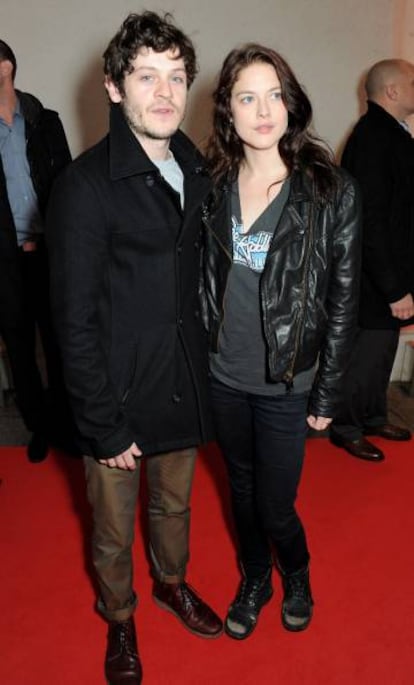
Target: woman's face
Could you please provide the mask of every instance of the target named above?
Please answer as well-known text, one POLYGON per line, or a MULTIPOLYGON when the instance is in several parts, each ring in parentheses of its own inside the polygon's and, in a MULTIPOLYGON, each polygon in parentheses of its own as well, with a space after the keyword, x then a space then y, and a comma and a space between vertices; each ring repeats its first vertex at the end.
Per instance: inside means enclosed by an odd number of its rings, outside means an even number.
POLYGON ((288 123, 288 113, 282 98, 280 82, 275 69, 270 63, 256 62, 241 70, 232 90, 230 104, 234 127, 243 145, 256 150, 265 150, 278 147, 278 143, 286 131, 288 123))

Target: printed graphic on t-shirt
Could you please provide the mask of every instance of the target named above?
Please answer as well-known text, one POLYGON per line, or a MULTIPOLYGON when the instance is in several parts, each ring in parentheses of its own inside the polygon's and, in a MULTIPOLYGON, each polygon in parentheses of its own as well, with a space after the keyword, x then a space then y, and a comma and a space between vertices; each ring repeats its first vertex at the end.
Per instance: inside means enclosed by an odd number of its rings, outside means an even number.
POLYGON ((243 234, 243 224, 238 221, 236 217, 232 215, 233 263, 245 266, 256 272, 260 273, 263 271, 272 236, 271 232, 260 231, 256 233, 243 234))

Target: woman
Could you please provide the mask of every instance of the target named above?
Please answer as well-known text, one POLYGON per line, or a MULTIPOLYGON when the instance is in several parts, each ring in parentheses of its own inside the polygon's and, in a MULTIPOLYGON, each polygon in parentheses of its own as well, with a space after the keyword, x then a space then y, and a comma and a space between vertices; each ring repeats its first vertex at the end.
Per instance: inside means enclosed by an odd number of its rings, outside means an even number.
POLYGON ((204 314, 211 340, 212 391, 218 440, 228 468, 243 580, 226 617, 226 632, 235 639, 247 638, 255 628, 260 611, 272 596, 272 551, 275 555, 283 582, 282 623, 290 631, 304 630, 311 620, 313 603, 309 581, 309 554, 304 530, 294 506, 303 462, 307 426, 317 431, 325 430, 333 418, 356 319, 359 263, 359 204, 352 179, 335 165, 329 152, 309 131, 312 113, 310 102, 286 62, 273 50, 253 43, 232 51, 225 59, 214 95, 214 129, 206 152, 216 189, 204 213, 206 232, 203 293, 204 314))

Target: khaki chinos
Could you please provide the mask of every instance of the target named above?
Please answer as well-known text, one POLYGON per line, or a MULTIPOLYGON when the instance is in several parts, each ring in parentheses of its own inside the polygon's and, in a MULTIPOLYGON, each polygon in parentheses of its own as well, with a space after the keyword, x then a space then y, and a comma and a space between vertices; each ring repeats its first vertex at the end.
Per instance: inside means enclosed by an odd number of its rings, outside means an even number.
POLYGON ((92 556, 98 579, 100 590, 98 609, 108 621, 123 621, 130 617, 134 611, 137 601, 133 586, 133 566, 132 553, 140 479, 141 462, 145 461, 148 490, 149 543, 154 575, 160 581, 170 583, 181 582, 184 578, 189 555, 189 529, 190 515, 189 502, 195 466, 196 448, 190 448, 137 460, 137 469, 133 471, 111 468, 101 464, 92 457, 84 456, 88 498, 92 506, 94 527, 92 539, 92 556))

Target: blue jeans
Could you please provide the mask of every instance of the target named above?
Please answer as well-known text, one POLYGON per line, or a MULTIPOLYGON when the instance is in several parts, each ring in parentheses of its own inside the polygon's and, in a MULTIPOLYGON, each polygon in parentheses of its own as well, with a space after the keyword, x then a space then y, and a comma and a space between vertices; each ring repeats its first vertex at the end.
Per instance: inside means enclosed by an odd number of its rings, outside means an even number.
POLYGON ((216 380, 212 379, 213 409, 218 442, 227 466, 231 490, 232 506, 239 546, 239 556, 246 576, 251 578, 264 574, 272 563, 272 545, 282 572, 290 573, 308 566, 309 556, 304 530, 295 508, 297 490, 303 465, 308 397, 307 393, 286 393, 276 396, 262 396, 234 389, 216 380))

